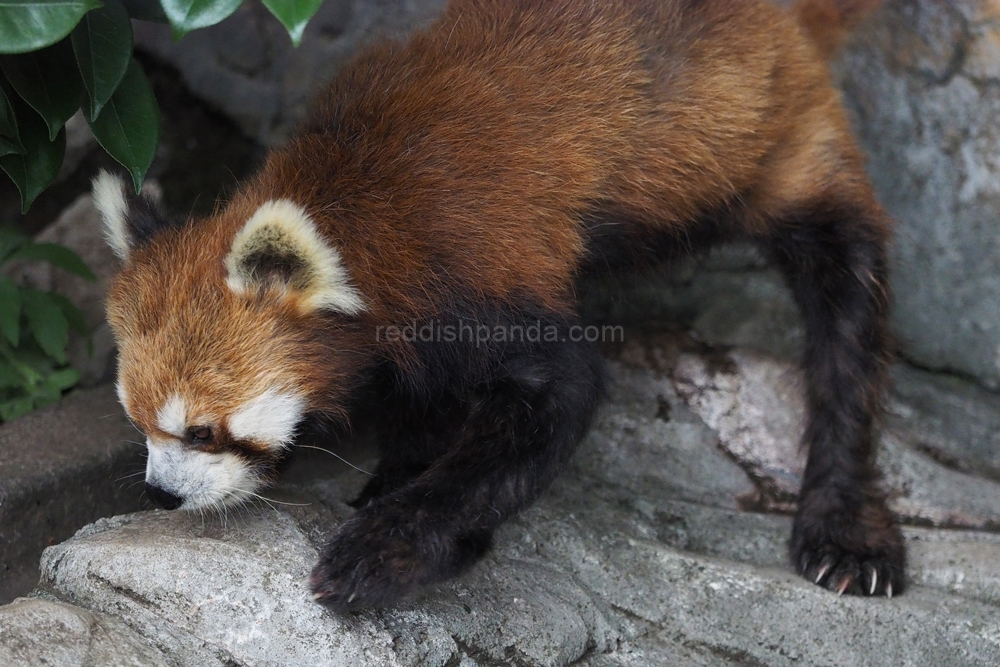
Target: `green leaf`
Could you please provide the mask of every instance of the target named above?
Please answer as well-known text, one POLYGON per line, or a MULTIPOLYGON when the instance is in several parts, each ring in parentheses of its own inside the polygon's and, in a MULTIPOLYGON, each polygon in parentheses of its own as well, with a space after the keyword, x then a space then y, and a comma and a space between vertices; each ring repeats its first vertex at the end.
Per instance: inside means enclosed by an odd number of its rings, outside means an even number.
POLYGON ((3 71, 14 90, 47 122, 50 141, 54 141, 59 131, 80 106, 84 90, 78 73, 72 48, 69 40, 65 40, 42 50, 18 55, 3 56, 0 61, 3 71))
POLYGON ((67 247, 52 243, 36 243, 32 242, 23 246, 11 255, 9 259, 24 259, 44 261, 66 271, 92 281, 96 279, 94 275, 79 256, 67 247))
POLYGON ((79 334, 83 336, 89 336, 89 331, 82 313, 69 299, 62 295, 55 293, 48 294, 61 308, 71 328, 79 334))
POLYGON ((9 138, 0 135, 0 157, 7 155, 23 155, 24 151, 22 147, 12 142, 9 138))
POLYGON ((291 37, 294 46, 298 46, 307 23, 313 17, 320 7, 322 0, 263 0, 263 3, 271 12, 287 29, 291 37))
POLYGON ((0 390, 7 389, 16 389, 25 387, 25 382, 23 376, 19 373, 15 367, 4 359, 0 357, 0 390))
POLYGON ((57 402, 61 397, 60 391, 46 384, 42 384, 32 389, 32 397, 34 405, 33 409, 37 409, 44 406, 57 402))
POLYGON ((25 151, 19 139, 19 135, 14 111, 9 102, 2 86, 0 86, 0 156, 12 153, 24 155, 25 151))
POLYGON ((25 244, 30 242, 30 237, 14 230, 8 227, 0 226, 0 264, 3 264, 12 253, 25 244))
POLYGON ((31 411, 34 407, 34 401, 29 397, 25 398, 18 398, 2 402, 0 402, 0 420, 7 422, 11 421, 31 411))
POLYGON ((12 363, 24 377, 26 386, 35 386, 43 381, 44 377, 53 370, 55 364, 52 359, 45 354, 37 344, 33 337, 25 338, 23 336, 20 344, 13 356, 5 355, 7 361, 12 363))
POLYGON ((18 344, 20 329, 20 320, 21 302, 20 291, 13 281, 4 276, 0 276, 0 332, 15 348, 18 344))
POLYGON ((175 39, 179 39, 185 34, 193 30, 217 24, 232 14, 239 7, 243 0, 161 0, 162 7, 171 25, 175 39))
POLYGON ((125 73, 131 60, 133 39, 130 19, 120 0, 105 0, 105 6, 86 14, 72 33, 71 41, 84 86, 87 92, 87 107, 85 111, 88 118, 96 118, 103 107, 111 97, 125 73))
POLYGON ((47 374, 51 372, 53 366, 52 361, 39 350, 35 352, 36 345, 32 339, 22 339, 20 346, 15 350, 4 339, 0 338, 0 356, 18 372, 22 379, 22 385, 27 388, 34 386, 41 382, 47 374))
POLYGON ((61 364, 66 364, 66 347, 68 343, 68 332, 69 326, 63 311, 55 300, 51 299, 49 294, 33 289, 25 289, 22 293, 22 307, 35 341, 49 357, 61 364))
POLYGON ((51 389, 60 393, 78 383, 81 377, 81 373, 75 368, 68 367, 55 371, 46 378, 44 384, 51 389))
POLYGON ((0 166, 8 175, 21 193, 22 213, 26 213, 32 202, 55 178, 61 165, 65 149, 65 131, 61 130, 54 141, 49 141, 46 124, 41 118, 22 103, 17 103, 15 107, 22 142, 27 150, 26 155, 16 155, 12 154, 0 157, 0 166))
POLYGON ((144 176, 154 158, 159 136, 159 110, 150 84, 137 61, 133 57, 119 86, 97 118, 89 122, 94 135, 102 147, 115 159, 130 171, 136 192, 140 191, 144 176))
POLYGON ((98 0, 0 0, 0 53, 24 53, 37 50, 58 42, 65 37, 88 11, 102 5, 98 0))

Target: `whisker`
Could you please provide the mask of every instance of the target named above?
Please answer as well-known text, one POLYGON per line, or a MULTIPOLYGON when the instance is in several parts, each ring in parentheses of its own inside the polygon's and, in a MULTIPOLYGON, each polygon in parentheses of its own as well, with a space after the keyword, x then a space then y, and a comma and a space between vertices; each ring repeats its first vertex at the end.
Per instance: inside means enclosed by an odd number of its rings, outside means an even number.
POLYGON ((293 503, 275 500, 276 499, 268 498, 263 496, 249 491, 244 491, 254 498, 262 500, 269 503, 275 503, 283 505, 296 506, 311 506, 311 503, 293 503))
POLYGON ((138 427, 134 422, 128 415, 129 414, 125 413, 125 416, 128 421, 136 431, 142 435, 145 435, 143 431, 140 429, 138 427))
POLYGON ((356 466, 337 454, 335 452, 318 447, 309 445, 304 445, 300 444, 295 446, 299 448, 313 449, 327 453, 335 457, 350 467, 362 473, 370 476, 374 476, 373 473, 364 470, 357 466, 356 466))
POLYGON ((139 480, 135 481, 128 485, 124 487, 119 486, 118 488, 120 492, 128 492, 136 486, 144 483, 144 478, 139 480))
POLYGON ((141 470, 127 475, 125 475, 116 479, 115 482, 120 482, 130 478, 145 474, 145 470, 141 470))
MULTIPOLYGON (((271 502, 264 498, 259 496, 255 496, 250 499, 253 504, 258 505, 261 501, 269 507, 269 508, 277 513, 279 511, 271 502)), ((263 509, 263 505, 259 505, 260 508, 263 509)))

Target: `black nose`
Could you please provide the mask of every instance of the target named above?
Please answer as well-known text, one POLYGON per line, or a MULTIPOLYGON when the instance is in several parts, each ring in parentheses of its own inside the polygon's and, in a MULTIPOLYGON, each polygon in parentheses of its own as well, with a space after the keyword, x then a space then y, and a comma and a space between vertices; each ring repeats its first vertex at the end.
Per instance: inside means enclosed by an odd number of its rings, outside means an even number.
POLYGON ((163 489, 146 482, 145 486, 145 490, 150 499, 159 507, 168 510, 172 510, 178 508, 183 503, 183 499, 175 495, 170 493, 163 489))

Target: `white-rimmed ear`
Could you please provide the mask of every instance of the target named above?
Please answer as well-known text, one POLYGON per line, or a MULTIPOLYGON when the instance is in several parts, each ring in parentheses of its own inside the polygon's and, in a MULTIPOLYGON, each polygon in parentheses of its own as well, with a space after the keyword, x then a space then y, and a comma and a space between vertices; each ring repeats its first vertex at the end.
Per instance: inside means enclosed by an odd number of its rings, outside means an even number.
POLYGON ((94 179, 92 185, 92 196, 95 207, 100 215, 104 228, 106 240, 113 251, 122 261, 127 261, 131 252, 150 241, 158 232, 166 228, 175 227, 176 223, 160 212, 156 203, 144 188, 144 194, 136 195, 123 178, 103 170, 94 179))
POLYGON ((281 199, 267 202, 260 206, 234 238, 231 249, 225 260, 228 286, 236 292, 244 294, 275 287, 291 298, 305 311, 327 309, 353 315, 366 309, 361 295, 350 283, 349 276, 336 249, 324 242, 306 211, 292 201, 281 199))

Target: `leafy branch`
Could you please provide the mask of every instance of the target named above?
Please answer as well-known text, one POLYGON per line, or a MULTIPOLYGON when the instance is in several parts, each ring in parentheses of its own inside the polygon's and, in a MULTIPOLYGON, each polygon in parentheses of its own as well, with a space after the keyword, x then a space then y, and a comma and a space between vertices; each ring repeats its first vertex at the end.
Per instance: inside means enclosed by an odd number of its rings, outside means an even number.
MULTIPOLYGON (((154 156, 159 138, 159 109, 150 84, 133 53, 132 20, 168 21, 176 40, 193 30, 211 26, 232 15, 244 0, 0 0, 0 167, 14 183, 20 193, 23 213, 56 178, 65 152, 65 122, 80 109, 101 147, 130 172, 137 193, 154 156)), ((306 25, 323 0, 262 0, 287 29, 294 44, 298 45, 306 25)))
MULTIPOLYGON (((69 366, 66 350, 71 329, 86 337, 88 332, 81 313, 69 300, 60 295, 18 285, 7 276, 0 275, 0 422, 8 421, 41 406, 58 400, 64 391, 79 382, 80 372, 69 366)), ((95 277, 80 258, 70 250, 57 244, 32 242, 27 236, 0 227, 0 266, 15 260, 43 261, 91 281, 95 277)))

